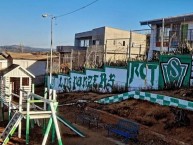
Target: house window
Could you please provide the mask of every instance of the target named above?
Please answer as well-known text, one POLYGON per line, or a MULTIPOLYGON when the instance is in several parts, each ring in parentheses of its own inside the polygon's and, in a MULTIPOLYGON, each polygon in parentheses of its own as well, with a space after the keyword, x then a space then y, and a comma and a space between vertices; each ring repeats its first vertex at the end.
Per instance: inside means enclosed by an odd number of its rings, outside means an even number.
POLYGON ((96 40, 96 45, 99 45, 100 44, 99 40, 96 40))
POLYGON ((22 77, 22 86, 29 86, 29 78, 28 77, 24 77, 23 79, 22 77))
POLYGON ((123 41, 123 46, 125 46, 125 41, 123 41))
POLYGON ((93 45, 96 45, 96 40, 93 40, 93 45))
POLYGON ((169 38, 171 30, 169 26, 165 26, 164 28, 164 32, 161 31, 163 31, 161 26, 157 26, 156 37, 156 47, 160 47, 161 46, 161 42, 162 36, 163 34, 163 47, 168 47, 169 43, 169 38))
POLYGON ((113 45, 116 45, 116 40, 114 40, 113 43, 113 45))
POLYGON ((80 40, 80 46, 83 47, 88 47, 89 45, 89 39, 84 39, 86 40, 80 40))

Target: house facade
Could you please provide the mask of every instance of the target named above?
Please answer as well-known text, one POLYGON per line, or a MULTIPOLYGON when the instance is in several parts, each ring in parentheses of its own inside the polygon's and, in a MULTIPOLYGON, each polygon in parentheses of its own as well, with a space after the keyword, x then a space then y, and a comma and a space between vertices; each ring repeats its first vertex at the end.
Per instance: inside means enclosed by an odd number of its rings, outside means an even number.
POLYGON ((99 27, 101 28, 96 28, 90 31, 83 32, 79 33, 76 33, 75 36, 74 46, 59 46, 58 45, 57 50, 60 54, 60 63, 63 64, 67 64, 71 68, 75 66, 76 67, 80 67, 85 66, 90 68, 94 68, 102 66, 104 62, 114 62, 125 61, 125 62, 129 59, 135 59, 140 57, 144 59, 147 47, 146 46, 146 35, 137 33, 109 27, 99 27))
POLYGON ((186 14, 188 15, 184 15, 169 17, 151 20, 143 21, 140 22, 141 25, 146 25, 150 26, 151 30, 150 43, 150 48, 148 54, 148 58, 149 60, 153 59, 158 55, 156 54, 162 53, 177 52, 184 53, 192 51, 193 45, 193 14, 186 14))
POLYGON ((124 61, 129 59, 130 58, 134 58, 145 55, 146 45, 146 35, 119 29, 108 27, 101 27, 99 28, 93 29, 93 30, 75 34, 75 46, 84 47, 88 47, 88 50, 93 48, 93 51, 96 51, 103 52, 104 56, 102 56, 105 62, 110 61, 116 62, 117 61, 124 61))

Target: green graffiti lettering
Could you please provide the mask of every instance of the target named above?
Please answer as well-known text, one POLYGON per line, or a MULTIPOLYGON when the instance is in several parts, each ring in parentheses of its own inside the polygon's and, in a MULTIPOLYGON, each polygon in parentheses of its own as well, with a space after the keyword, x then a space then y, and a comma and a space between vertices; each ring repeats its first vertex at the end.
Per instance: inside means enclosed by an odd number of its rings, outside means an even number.
POLYGON ((73 90, 77 89, 76 88, 76 82, 77 78, 78 77, 74 76, 73 86, 73 90))
POLYGON ((170 83, 176 83, 176 85, 180 87, 184 82, 183 81, 184 78, 188 68, 188 64, 185 64, 181 63, 180 59, 178 58, 173 57, 169 59, 168 62, 164 63, 161 63, 162 69, 163 77, 165 84, 170 83))
POLYGON ((88 83, 87 87, 90 88, 92 87, 92 80, 93 76, 88 76, 88 83))
POLYGON ((101 86, 101 88, 106 86, 106 82, 107 78, 106 80, 106 74, 105 73, 101 73, 100 78, 101 76, 101 80, 99 86, 100 88, 101 86))
POLYGON ((181 67, 179 63, 180 62, 175 61, 171 61, 169 65, 172 67, 167 67, 168 69, 169 75, 174 79, 178 77, 181 71, 181 67))
POLYGON ((77 86, 80 87, 81 87, 82 83, 82 77, 78 77, 76 83, 77 86))
POLYGON ((157 65, 148 65, 148 69, 152 70, 151 71, 151 81, 152 87, 154 85, 155 73, 156 68, 157 70, 157 65))
POLYGON ((66 92, 67 90, 70 91, 71 89, 71 78, 64 78, 64 83, 63 88, 66 92))
POLYGON ((146 68, 146 63, 143 63, 140 67, 140 72, 139 70, 141 79, 145 80, 146 76, 146 74, 144 74, 144 68, 146 68))
POLYGON ((109 75, 109 79, 107 85, 107 86, 111 86, 110 87, 114 86, 115 76, 115 74, 111 74, 109 75), (109 83, 110 82, 112 83, 109 83))
POLYGON ((58 87, 62 87, 61 88, 63 87, 62 80, 62 76, 61 78, 60 76, 59 81, 58 87))
POLYGON ((94 75, 93 84, 93 86, 96 86, 97 85, 97 81, 98 75, 94 75))
POLYGON ((84 76, 83 81, 83 88, 87 87, 87 76, 84 76))
POLYGON ((139 69, 139 63, 131 63, 131 71, 130 75, 131 75, 129 82, 130 85, 132 83, 134 78, 134 74, 137 74, 135 75, 139 76, 138 67, 139 69))
POLYGON ((69 78, 68 81, 68 85, 67 86, 70 92, 71 90, 71 78, 69 78))

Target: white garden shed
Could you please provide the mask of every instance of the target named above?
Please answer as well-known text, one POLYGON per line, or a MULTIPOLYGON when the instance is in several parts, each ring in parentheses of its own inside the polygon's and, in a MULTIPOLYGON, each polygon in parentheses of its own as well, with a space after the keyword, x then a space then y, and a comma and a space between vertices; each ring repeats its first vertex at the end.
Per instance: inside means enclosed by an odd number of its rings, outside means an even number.
POLYGON ((16 64, 12 64, 6 68, 2 70, 0 70, 0 78, 1 86, 4 86, 9 87, 11 84, 12 88, 12 93, 19 95, 20 91, 18 90, 21 88, 28 92, 31 92, 32 90, 32 86, 33 80, 35 77, 35 76, 24 68, 16 64))

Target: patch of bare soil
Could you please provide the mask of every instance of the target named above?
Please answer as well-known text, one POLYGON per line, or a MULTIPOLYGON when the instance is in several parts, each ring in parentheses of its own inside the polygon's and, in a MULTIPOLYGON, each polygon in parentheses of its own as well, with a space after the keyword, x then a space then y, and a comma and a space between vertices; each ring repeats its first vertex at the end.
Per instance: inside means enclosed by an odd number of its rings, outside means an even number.
MULTIPOLYGON (((59 124, 61 132, 62 139, 64 144, 71 145, 124 145, 123 138, 112 135, 109 137, 105 128, 106 124, 114 123, 121 118, 130 119, 140 124, 140 130, 138 140, 138 142, 131 141, 127 144, 134 145, 189 145, 193 144, 193 112, 179 109, 171 107, 162 106, 145 101, 131 99, 118 103, 107 105, 102 105, 94 103, 94 101, 104 97, 113 96, 113 94, 100 94, 88 92, 76 92, 72 93, 68 93, 58 94, 58 98, 59 104, 58 110, 59 114, 69 121, 80 130, 85 133, 86 137, 84 138, 77 135, 68 128, 62 124, 59 124), (96 110, 100 115, 101 121, 97 129, 96 126, 92 126, 89 128, 88 124, 77 121, 75 124, 76 115, 83 109, 92 109, 96 110)), ((41 144, 43 138, 42 133, 42 128, 36 126, 30 133, 30 145, 37 145, 41 144)), ((154 91, 154 93, 163 94, 171 96, 176 91, 172 91, 169 94, 168 91, 154 91)), ((10 143, 17 144, 17 140, 15 143, 12 138, 10 143)), ((181 96, 184 98, 190 98, 188 95, 186 96, 181 96)), ((0 127, 3 126, 5 127, 5 124, 1 124, 0 127)), ((23 137, 25 134, 25 130, 23 130, 23 137)), ((180 95, 176 96, 180 98, 180 95)), ((57 145, 57 142, 53 143, 57 145)))
MULTIPOLYGON (((107 105, 101 105, 94 103, 92 103, 93 101, 106 96, 112 96, 112 94, 107 94, 85 93, 80 92, 76 93, 67 93, 63 94, 58 97, 60 103, 64 104, 73 101, 75 102, 80 99, 88 100, 87 107, 98 109, 101 114, 101 117, 103 124, 115 123, 120 117, 133 120, 139 123, 141 127, 139 136, 139 140, 137 143, 133 142, 129 142, 130 144, 149 145, 153 144, 160 145, 184 144, 193 144, 193 133, 191 128, 193 127, 193 112, 179 109, 171 107, 162 106, 145 101, 131 99, 119 103, 107 105)), ((60 114, 62 114, 64 117, 74 123, 75 114, 78 110, 76 105, 73 106, 63 106, 59 108, 60 114)), ((107 133, 103 127, 102 129, 104 132, 104 136, 107 136, 107 133)), ((167 95, 173 96, 167 92, 166 96, 167 95)), ((88 131, 86 134, 90 134, 88 131)), ((112 137, 116 140, 117 138, 112 137)), ((164 91, 161 92, 164 94, 164 91)), ((81 125, 83 124, 78 124, 81 125)))
POLYGON ((162 90, 146 91, 149 92, 154 93, 161 94, 169 96, 183 99, 191 101, 193 101, 193 89, 192 87, 190 88, 184 88, 174 89, 176 88, 172 89, 162 90))

